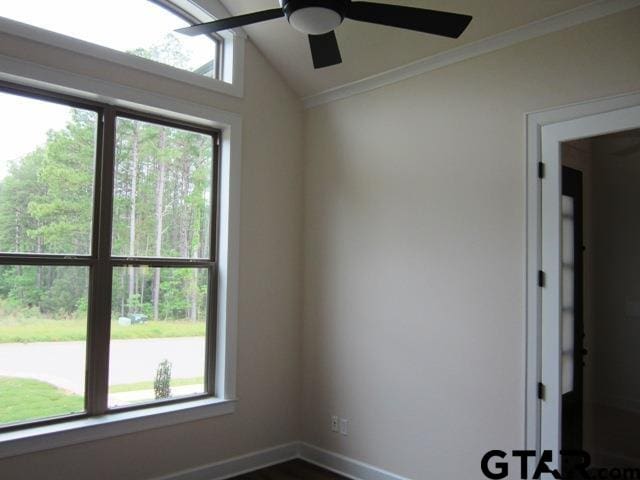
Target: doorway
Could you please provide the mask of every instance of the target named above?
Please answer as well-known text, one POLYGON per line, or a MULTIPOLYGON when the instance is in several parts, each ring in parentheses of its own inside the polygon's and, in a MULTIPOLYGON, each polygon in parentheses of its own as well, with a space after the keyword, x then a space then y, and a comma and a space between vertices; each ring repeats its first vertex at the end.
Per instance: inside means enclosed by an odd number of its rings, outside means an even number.
POLYGON ((637 213, 640 202, 640 128, 562 143, 561 149, 562 171, 562 260, 563 269, 562 356, 562 449, 583 449, 590 453, 594 468, 620 469, 633 468, 640 474, 640 376, 637 371, 640 364, 640 217, 637 213))
MULTIPOLYGON (((563 467, 560 455, 562 449, 578 450, 592 448, 590 442, 593 437, 595 412, 590 397, 586 398, 584 393, 593 391, 593 382, 588 372, 592 365, 591 343, 596 336, 587 323, 594 317, 590 297, 593 293, 593 283, 587 289, 585 277, 594 272, 585 269, 585 258, 592 254, 585 231, 584 218, 592 214, 586 197, 590 190, 586 187, 585 172, 573 165, 563 164, 563 149, 568 143, 618 132, 627 132, 640 128, 640 95, 630 95, 529 115, 527 119, 528 137, 527 226, 527 262, 526 405, 525 443, 529 449, 552 452, 553 459, 549 466, 560 471, 563 467)), ((640 326, 640 287, 637 305, 640 326)), ((632 302, 626 307, 632 311, 636 303, 632 302)), ((637 255, 640 259, 640 236, 637 255)), ((636 182, 640 186, 640 171, 636 182)), ((637 339, 640 348, 640 329, 637 339)), ((627 205, 627 212, 634 205, 627 205)))

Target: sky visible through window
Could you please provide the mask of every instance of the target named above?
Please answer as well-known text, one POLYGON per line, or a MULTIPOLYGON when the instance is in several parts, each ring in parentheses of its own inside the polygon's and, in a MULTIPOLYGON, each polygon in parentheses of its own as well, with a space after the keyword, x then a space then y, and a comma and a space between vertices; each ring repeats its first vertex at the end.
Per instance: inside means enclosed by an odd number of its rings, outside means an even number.
POLYGON ((66 106, 32 99, 0 92, 0 180, 5 178, 12 163, 20 161, 23 157, 45 143, 47 139, 47 131, 52 130, 61 130, 71 118, 71 109, 66 106))
POLYGON ((0 91, 0 105, 13 113, 0 115, 0 156, 4 169, 0 184, 0 271, 0 431, 5 425, 84 412, 85 367, 87 328, 94 317, 92 307, 111 301, 111 336, 100 336, 104 346, 109 341, 109 393, 92 391, 111 408, 208 394, 205 379, 208 373, 205 360, 208 318, 215 301, 211 294, 213 272, 212 256, 214 172, 214 132, 161 123, 162 119, 144 121, 119 115, 101 128, 105 135, 99 136, 98 111, 14 94, 0 91), (92 243, 98 230, 111 236, 111 255, 139 259, 142 264, 121 266, 118 260, 98 259, 112 270, 112 288, 89 293, 89 279, 95 274, 92 243), (110 175, 96 177, 96 154, 112 135, 114 139, 113 186, 110 175), (112 219, 94 217, 96 187, 100 193, 112 188, 112 219), (56 255, 58 265, 48 265, 41 255, 56 255))
MULTIPOLYGON (((162 62, 193 71, 211 62, 215 57, 215 45, 209 37, 188 37, 172 32, 176 29, 188 25, 186 21, 148 0, 22 0, 18 1, 0 1, 0 16, 25 23, 124 52, 143 49, 162 62)), ((11 132, 11 136, 4 133, 1 138, 2 144, 0 151, 0 180, 6 176, 9 163, 18 160, 46 141, 48 131, 62 129, 70 118, 70 108, 49 103, 40 102, 0 93, 0 132, 11 132), (24 129, 14 128, 20 124, 29 126, 24 129)))
MULTIPOLYGON (((167 35, 176 29, 189 25, 186 21, 148 0, 21 0, 0 2, 0 16, 25 23, 121 51, 127 51, 139 48, 148 48, 162 43, 167 35)), ((188 51, 193 70, 210 61, 214 54, 211 41, 204 36, 190 37, 174 34, 180 41, 182 47, 188 51)))

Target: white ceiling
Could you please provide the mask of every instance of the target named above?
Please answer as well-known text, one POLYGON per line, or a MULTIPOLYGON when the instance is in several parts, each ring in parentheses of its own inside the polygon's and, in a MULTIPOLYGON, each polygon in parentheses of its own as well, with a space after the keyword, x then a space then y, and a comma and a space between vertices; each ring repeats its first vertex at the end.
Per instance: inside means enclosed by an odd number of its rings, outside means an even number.
MULTIPOLYGON (((450 11, 472 15, 474 19, 464 34, 456 40, 388 27, 368 24, 347 20, 336 30, 343 60, 341 65, 314 71, 310 56, 307 38, 288 25, 284 18, 250 26, 244 28, 251 39, 297 93, 302 97, 314 94, 377 74, 435 54, 551 16, 591 2, 591 0, 377 0, 383 3, 450 11)), ((234 15, 278 7, 278 0, 222 0, 226 7, 234 15)))

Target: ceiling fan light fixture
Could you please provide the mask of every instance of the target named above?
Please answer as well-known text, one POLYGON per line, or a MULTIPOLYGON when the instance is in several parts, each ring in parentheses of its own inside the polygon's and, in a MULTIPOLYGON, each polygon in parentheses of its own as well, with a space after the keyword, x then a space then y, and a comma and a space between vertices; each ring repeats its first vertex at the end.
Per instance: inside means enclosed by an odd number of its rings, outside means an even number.
POLYGON ((322 35, 331 32, 343 22, 347 8, 350 2, 347 0, 280 0, 281 5, 286 16, 292 27, 303 33, 311 35, 322 35))
POLYGON ((320 7, 307 7, 294 11, 289 18, 289 23, 297 30, 306 34, 319 35, 327 33, 333 30, 341 24, 343 19, 339 13, 331 9, 320 7))

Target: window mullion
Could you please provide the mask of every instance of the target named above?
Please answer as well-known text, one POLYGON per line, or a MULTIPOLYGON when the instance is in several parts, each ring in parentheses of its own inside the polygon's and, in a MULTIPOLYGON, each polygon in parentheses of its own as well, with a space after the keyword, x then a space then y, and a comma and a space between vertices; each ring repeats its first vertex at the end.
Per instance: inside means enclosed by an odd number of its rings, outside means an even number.
POLYGON ((161 257, 157 258, 153 257, 129 257, 115 256, 110 258, 112 266, 120 267, 129 266, 169 267, 188 268, 207 268, 215 265, 215 261, 206 259, 189 259, 165 257, 161 257))
POLYGON ((9 265, 60 266, 90 266, 96 262, 92 257, 86 256, 53 255, 31 254, 20 254, 0 253, 0 265, 9 265))
POLYGON ((101 117, 99 139, 101 139, 99 169, 96 182, 97 215, 94 225, 94 254, 97 260, 91 272, 91 277, 88 340, 87 377, 87 412, 91 415, 104 414, 108 408, 108 381, 111 302, 111 291, 112 287, 110 257, 111 252, 112 220, 115 143, 115 110, 106 106, 101 117))

